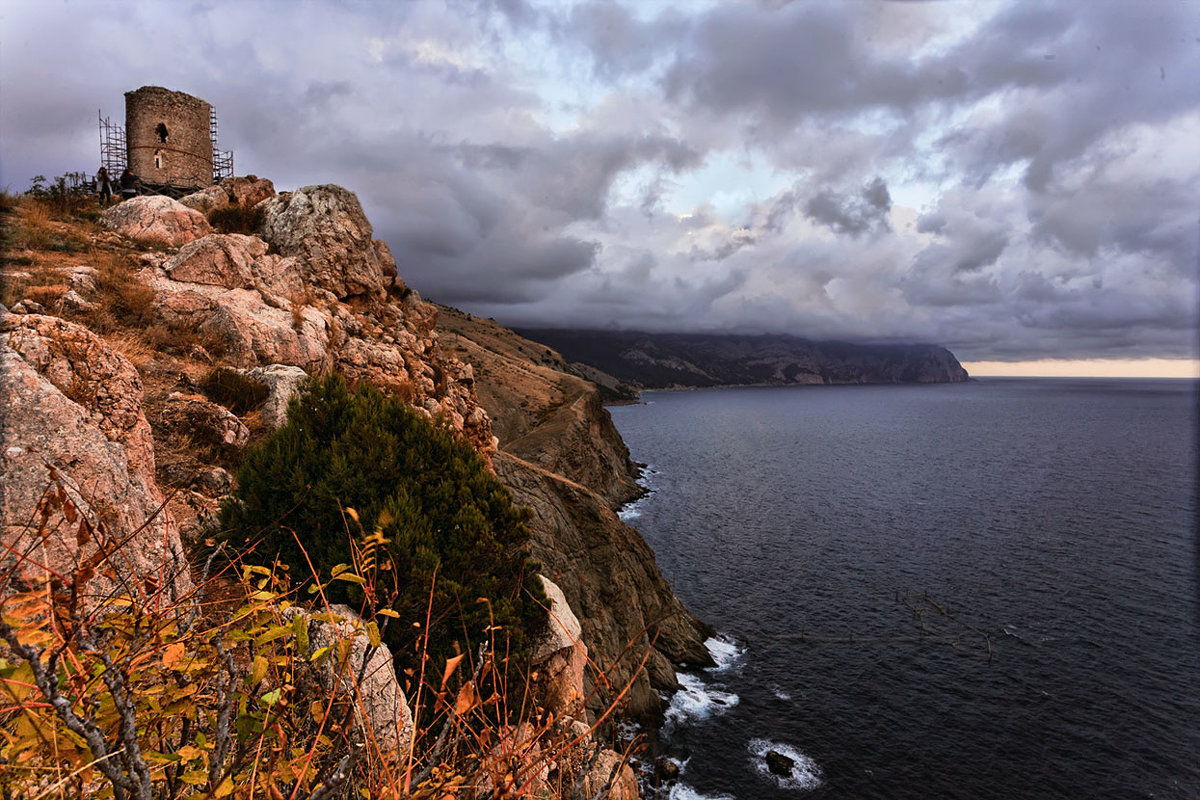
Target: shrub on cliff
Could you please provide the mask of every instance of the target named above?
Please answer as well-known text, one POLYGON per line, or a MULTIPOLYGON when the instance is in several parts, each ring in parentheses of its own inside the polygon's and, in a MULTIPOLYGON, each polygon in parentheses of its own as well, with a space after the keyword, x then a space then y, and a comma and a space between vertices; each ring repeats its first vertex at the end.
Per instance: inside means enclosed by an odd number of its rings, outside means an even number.
POLYGON ((405 661, 418 638, 429 635, 428 651, 435 656, 453 655, 456 641, 466 650, 489 637, 491 624, 500 625, 514 656, 524 657, 534 627, 544 619, 541 588, 527 562, 523 512, 514 506, 510 495, 470 447, 396 400, 365 384, 352 392, 338 376, 314 382, 291 403, 287 424, 247 454, 238 476, 238 490, 221 512, 221 529, 232 542, 256 542, 256 557, 268 564, 277 555, 294 576, 309 576, 314 569, 325 581, 340 563, 363 568, 363 541, 385 541, 384 548, 367 548, 375 565, 388 575, 391 591, 365 593, 355 581, 332 581, 328 602, 346 602, 353 606, 388 606, 400 614, 387 637, 399 661, 405 661), (425 631, 427 610, 433 624, 425 631))

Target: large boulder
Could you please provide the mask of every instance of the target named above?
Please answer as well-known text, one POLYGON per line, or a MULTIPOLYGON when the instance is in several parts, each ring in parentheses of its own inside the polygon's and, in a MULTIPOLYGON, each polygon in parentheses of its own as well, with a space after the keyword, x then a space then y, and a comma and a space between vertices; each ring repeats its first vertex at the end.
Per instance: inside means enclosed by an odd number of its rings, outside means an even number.
POLYGON ((549 622, 545 633, 535 647, 532 659, 543 705, 558 717, 566 715, 579 719, 584 718, 584 677, 588 656, 587 647, 583 644, 581 625, 558 585, 539 574, 547 598, 550 602, 548 610, 549 622))
POLYGON ((229 198, 224 189, 217 185, 213 185, 179 198, 180 203, 205 215, 216 209, 224 207, 229 204, 229 198))
POLYGON ((143 196, 130 199, 108 209, 102 214, 101 221, 108 228, 126 237, 145 243, 160 243, 174 248, 214 232, 203 214, 171 198, 163 196, 143 196))
POLYGON ((372 650, 362 619, 348 606, 336 604, 329 607, 329 614, 312 614, 297 606, 290 607, 284 613, 285 620, 290 621, 300 614, 307 619, 310 658, 323 648, 333 648, 340 643, 346 644, 346 658, 329 657, 320 662, 320 681, 325 690, 353 702, 355 722, 364 728, 371 751, 382 758, 397 760, 406 756, 413 734, 413 717, 395 671, 392 654, 384 643, 372 650))
POLYGON ((225 178, 217 185, 210 186, 179 199, 181 203, 206 215, 212 211, 232 205, 251 207, 264 200, 276 195, 271 180, 251 176, 225 178))
POLYGON ((0 486, 0 519, 4 549, 0 559, 0 574, 15 566, 18 586, 32 587, 51 574, 69 576, 104 543, 124 543, 108 557, 113 570, 97 570, 91 589, 96 595, 116 591, 141 594, 149 587, 163 587, 172 597, 181 597, 193 587, 175 525, 155 479, 155 460, 150 428, 143 411, 141 381, 133 365, 88 329, 58 318, 31 314, 0 316, 0 486), (80 536, 79 515, 91 523, 94 533, 80 536), (42 502, 49 492, 59 493, 60 502, 50 506, 42 502), (49 513, 39 517, 39 505, 49 513))
POLYGON ((250 431, 233 412, 199 395, 172 392, 158 410, 157 424, 166 433, 185 438, 224 451, 235 451, 244 448, 249 441, 250 431))
POLYGON ((187 283, 176 283, 153 275, 148 282, 158 294, 154 313, 168 328, 197 331, 206 336, 223 360, 236 367, 246 368, 273 363, 290 364, 315 373, 323 373, 330 364, 331 318, 317 309, 268 297, 254 289, 230 289, 187 283))
POLYGON ((261 367, 257 367, 244 371, 248 377, 266 386, 268 390, 268 395, 260 410, 263 420, 273 429, 281 428, 287 421, 288 407, 291 399, 300 389, 309 376, 299 367, 282 364, 269 364, 261 367))
POLYGON ((164 270, 173 281, 195 283, 232 289, 262 289, 273 295, 286 298, 299 298, 306 289, 301 279, 299 266, 294 260, 268 253, 268 244, 258 237, 240 234, 213 234, 193 241, 183 247, 162 265, 164 270))
POLYGON ((248 207, 253 206, 277 194, 271 180, 251 175, 243 177, 231 177, 222 179, 219 185, 227 194, 231 203, 248 207))
POLYGON ((294 192, 281 194, 262 203, 265 215, 261 236, 281 254, 298 258, 303 265, 305 281, 333 293, 339 300, 357 296, 381 298, 395 285, 396 267, 387 248, 372 239, 373 230, 354 194, 338 185, 306 186, 294 192))

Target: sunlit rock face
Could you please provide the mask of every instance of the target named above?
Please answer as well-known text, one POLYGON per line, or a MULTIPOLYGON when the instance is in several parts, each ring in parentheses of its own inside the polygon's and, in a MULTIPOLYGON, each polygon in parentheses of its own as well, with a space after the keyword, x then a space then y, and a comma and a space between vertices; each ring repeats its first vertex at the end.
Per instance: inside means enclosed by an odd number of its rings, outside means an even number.
POLYGON ((178 247, 193 240, 212 233, 212 228, 203 214, 166 196, 143 196, 129 199, 106 210, 101 217, 101 223, 111 230, 136 241, 150 243, 161 243, 173 247, 178 247))
POLYGON ((128 542, 108 559, 113 568, 95 576, 88 592, 100 595, 114 590, 139 595, 150 587, 180 598, 193 587, 178 533, 155 478, 155 459, 151 430, 143 410, 141 379, 131 363, 84 327, 52 316, 10 314, 0 317, 0 488, 0 518, 4 543, 3 570, 15 566, 19 584, 32 586, 52 575, 72 575, 103 543, 128 542), (62 490, 64 501, 47 505, 47 493, 62 490), (90 523, 91 533, 83 533, 82 519, 90 523))
POLYGON ((354 194, 339 186, 325 185, 304 187, 294 192, 286 192, 264 202, 263 239, 283 255, 297 257, 304 267, 302 276, 308 284, 329 291, 339 300, 360 296, 383 298, 396 279, 396 265, 386 247, 372 238, 373 230, 354 194))

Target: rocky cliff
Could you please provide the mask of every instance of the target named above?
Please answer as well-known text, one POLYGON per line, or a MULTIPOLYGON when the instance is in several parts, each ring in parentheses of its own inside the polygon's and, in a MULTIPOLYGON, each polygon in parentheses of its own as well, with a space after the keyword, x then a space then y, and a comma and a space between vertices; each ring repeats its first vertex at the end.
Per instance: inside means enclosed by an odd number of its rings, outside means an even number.
POLYGON ((533 554, 579 616, 593 662, 606 676, 596 682, 596 669, 588 672, 592 709, 600 708, 633 677, 626 710, 631 716, 654 719, 663 711, 659 692, 677 689, 674 665, 711 663, 703 642, 712 632, 688 613, 658 571, 653 553, 637 531, 621 522, 614 510, 640 493, 628 451, 603 406, 597 385, 570 373, 562 356, 495 323, 451 309, 443 309, 439 324, 443 345, 457 357, 473 364, 477 397, 489 414, 500 444, 493 461, 498 476, 533 514, 527 524, 533 535, 533 554), (645 657, 645 669, 635 669, 645 657))
MULTIPOLYGON (((652 554, 636 531, 620 523, 613 510, 638 494, 637 474, 593 384, 568 372, 562 357, 493 323, 429 304, 404 284, 385 245, 376 240, 355 196, 339 186, 311 186, 277 195, 269 181, 238 178, 179 201, 138 197, 105 213, 99 227, 57 225, 55 235, 74 237, 74 250, 29 247, 19 253, 24 269, 5 268, 1 288, 12 313, 0 306, 0 364, 5 395, 0 422, 5 542, 19 542, 37 505, 36 491, 54 474, 73 486, 118 539, 138 532, 147 540, 130 575, 188 581, 187 571, 164 572, 162 564, 179 566, 188 542, 203 536, 219 499, 229 492, 238 451, 281 421, 287 395, 307 376, 338 372, 399 397, 469 441, 530 511, 534 555, 577 613, 591 661, 587 679, 593 709, 613 699, 631 682, 622 708, 631 717, 652 719, 662 713, 661 691, 675 688, 674 664, 709 662, 703 641, 709 631, 686 612, 657 570, 652 554), (203 213, 232 207, 245 210, 253 233, 216 233, 203 213), (256 400, 229 389, 228 373, 263 388, 256 400), (64 426, 81 428, 79 437, 62 438, 64 426), (103 506, 112 497, 124 498, 115 508, 103 506)), ((64 538, 62 558, 83 558, 64 538)))
POLYGON ((528 338, 559 350, 568 360, 584 363, 625 382, 645 388, 700 387, 726 385, 871 384, 959 382, 969 377, 952 353, 941 347, 923 344, 859 344, 827 341, 819 342, 785 335, 656 334, 615 331, 532 329, 520 331, 528 338))

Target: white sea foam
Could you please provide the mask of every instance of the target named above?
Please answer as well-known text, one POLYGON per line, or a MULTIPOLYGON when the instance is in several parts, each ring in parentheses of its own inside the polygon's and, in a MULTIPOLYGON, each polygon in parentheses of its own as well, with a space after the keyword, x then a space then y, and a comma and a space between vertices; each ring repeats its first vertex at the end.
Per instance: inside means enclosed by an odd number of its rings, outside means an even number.
POLYGON ((786 692, 777 684, 772 684, 770 688, 774 696, 778 699, 784 701, 788 701, 792 700, 792 696, 786 692))
POLYGON ((706 795, 699 792, 685 784, 677 783, 672 785, 668 796, 668 800, 735 800, 731 795, 706 795))
POLYGON ((676 673, 676 677, 681 686, 680 690, 672 697, 670 705, 665 714, 667 726, 677 727, 722 714, 739 703, 740 698, 736 694, 719 690, 706 685, 699 677, 685 673, 676 673))
POLYGON ((617 516, 624 523, 628 524, 640 517, 642 513, 641 507, 643 502, 648 495, 647 495, 626 505, 619 510, 617 516))
POLYGON ((752 739, 748 744, 748 750, 754 756, 751 760, 757 772, 768 779, 777 782, 780 788, 810 790, 815 788, 821 784, 821 770, 815 761, 796 748, 785 743, 772 742, 765 739, 752 739), (780 776, 771 772, 765 760, 767 754, 771 749, 791 759, 793 764, 790 776, 780 776))
POLYGON ((723 634, 705 640, 705 645, 713 659, 715 663, 714 667, 708 668, 707 672, 714 673, 723 672, 733 667, 739 662, 746 651, 745 647, 740 646, 735 640, 723 634))
POLYGON ((653 477, 657 472, 653 465, 646 465, 641 470, 640 476, 636 482, 647 492, 637 499, 625 504, 618 512, 618 518, 625 523, 630 523, 641 516, 644 504, 654 493, 652 482, 653 477))

